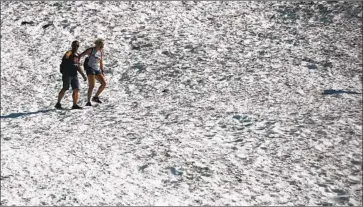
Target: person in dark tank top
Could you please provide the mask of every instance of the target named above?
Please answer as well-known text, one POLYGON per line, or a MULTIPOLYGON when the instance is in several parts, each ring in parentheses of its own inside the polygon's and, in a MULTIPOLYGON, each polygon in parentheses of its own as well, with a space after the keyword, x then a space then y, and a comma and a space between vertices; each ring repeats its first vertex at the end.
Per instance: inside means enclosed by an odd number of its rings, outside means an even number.
POLYGON ((79 63, 80 57, 79 59, 79 54, 77 53, 79 46, 79 42, 77 41, 73 41, 71 45, 72 49, 66 52, 62 59, 62 63, 64 63, 64 69, 62 72, 62 78, 63 86, 61 90, 58 95, 58 100, 56 106, 55 104, 55 108, 60 109, 62 109, 61 102, 64 96, 66 91, 69 90, 69 86, 71 85, 73 92, 72 96, 73 102, 72 110, 73 109, 81 109, 83 108, 78 105, 79 91, 79 87, 78 74, 77 72, 81 73, 85 81, 88 79, 80 67, 79 63))

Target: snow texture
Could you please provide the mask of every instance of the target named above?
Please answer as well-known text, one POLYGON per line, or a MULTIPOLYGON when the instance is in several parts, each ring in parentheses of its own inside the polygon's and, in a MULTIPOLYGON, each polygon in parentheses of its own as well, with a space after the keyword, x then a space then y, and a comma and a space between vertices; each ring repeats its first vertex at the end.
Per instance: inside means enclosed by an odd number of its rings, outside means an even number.
MULTIPOLYGON (((1 205, 253 205, 362 205, 362 2, 299 2, 177 1, 170 2, 62 1, 1 1, 1 205), (68 110, 72 105, 71 92, 67 92, 62 102, 67 110, 55 110, 54 106, 62 83, 59 68, 61 58, 73 40, 81 41, 80 52, 92 46, 96 38, 105 38, 105 63, 107 86, 101 97, 105 102, 94 107, 87 107, 83 110, 68 110)), ((80 105, 85 106, 87 84, 81 79, 80 105)))

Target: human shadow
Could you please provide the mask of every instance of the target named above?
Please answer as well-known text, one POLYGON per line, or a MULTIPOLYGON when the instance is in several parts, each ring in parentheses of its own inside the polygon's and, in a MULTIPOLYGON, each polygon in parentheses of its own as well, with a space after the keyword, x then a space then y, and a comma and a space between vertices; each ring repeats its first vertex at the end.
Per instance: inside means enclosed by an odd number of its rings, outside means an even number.
POLYGON ((322 94, 325 95, 340 94, 346 93, 347 94, 362 94, 362 93, 351 91, 339 90, 327 89, 329 90, 324 90, 322 94))
POLYGON ((0 116, 1 119, 6 118, 18 118, 18 117, 30 115, 35 114, 44 113, 56 110, 54 109, 47 109, 45 110, 41 110, 33 112, 24 112, 16 113, 12 113, 8 115, 2 116, 0 116))

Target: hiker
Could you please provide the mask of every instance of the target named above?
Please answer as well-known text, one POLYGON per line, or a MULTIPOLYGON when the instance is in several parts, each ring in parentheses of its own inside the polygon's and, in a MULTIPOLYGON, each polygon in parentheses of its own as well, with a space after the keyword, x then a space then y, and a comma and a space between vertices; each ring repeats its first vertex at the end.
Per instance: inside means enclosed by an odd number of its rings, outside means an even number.
POLYGON ((62 77, 63 87, 59 93, 58 98, 57 105, 56 103, 55 108, 60 109, 62 109, 61 103, 60 103, 65 94, 66 91, 69 90, 69 85, 73 86, 72 87, 73 92, 72 96, 73 100, 73 104, 72 109, 81 109, 83 108, 78 105, 77 106, 79 94, 79 83, 77 75, 78 75, 77 70, 83 77, 85 82, 88 79, 80 67, 79 62, 80 59, 78 54, 77 51, 79 47, 79 42, 77 41, 73 41, 71 45, 72 49, 66 52, 62 59, 61 69, 62 77))
POLYGON ((101 84, 92 100, 93 101, 98 103, 102 103, 102 102, 99 98, 100 95, 105 88, 106 87, 106 83, 104 75, 103 54, 104 40, 102 39, 97 39, 95 42, 95 47, 89 48, 79 55, 80 58, 86 55, 88 55, 88 62, 86 57, 84 68, 87 74, 88 78, 89 87, 88 92, 87 102, 86 106, 92 106, 91 102, 91 98, 95 85, 96 79, 101 84))

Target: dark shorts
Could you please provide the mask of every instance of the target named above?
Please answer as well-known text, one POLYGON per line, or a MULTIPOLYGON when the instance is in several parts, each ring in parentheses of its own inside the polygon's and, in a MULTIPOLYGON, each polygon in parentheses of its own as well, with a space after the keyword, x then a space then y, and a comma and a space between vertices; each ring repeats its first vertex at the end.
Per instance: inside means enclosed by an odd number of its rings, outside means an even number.
POLYGON ((101 73, 101 71, 100 70, 96 70, 94 69, 90 68, 86 70, 86 74, 89 75, 100 75, 101 73))
POLYGON ((62 76, 63 85, 63 89, 65 90, 69 90, 69 85, 73 86, 72 87, 72 90, 79 89, 79 81, 77 76, 62 76))

